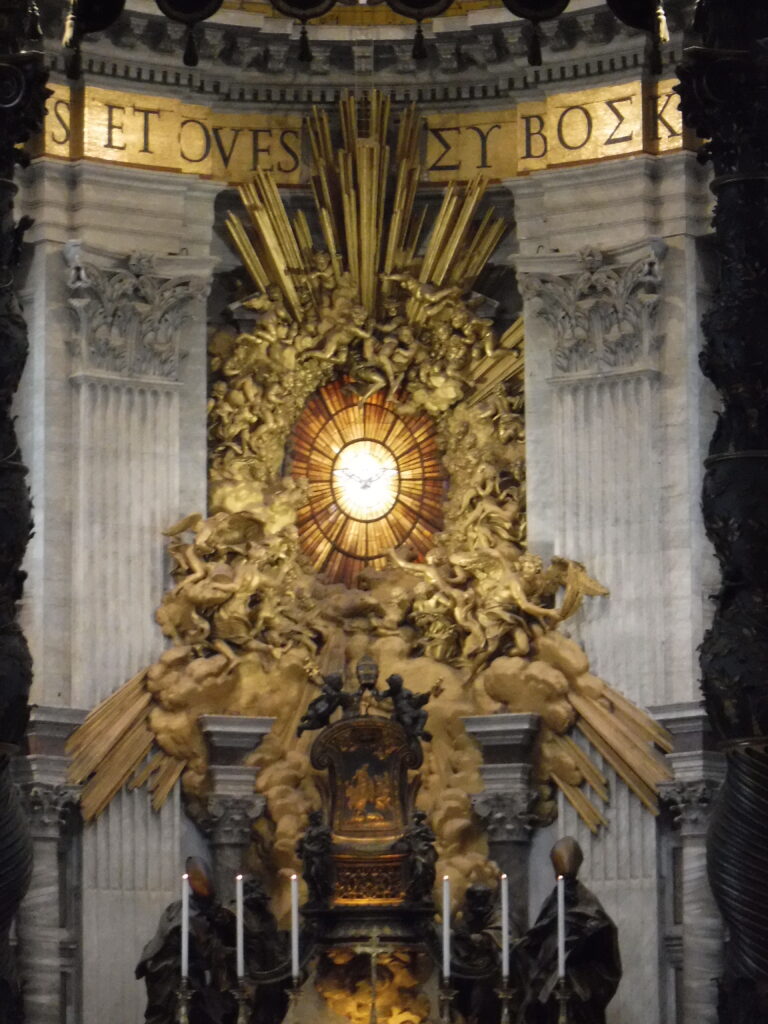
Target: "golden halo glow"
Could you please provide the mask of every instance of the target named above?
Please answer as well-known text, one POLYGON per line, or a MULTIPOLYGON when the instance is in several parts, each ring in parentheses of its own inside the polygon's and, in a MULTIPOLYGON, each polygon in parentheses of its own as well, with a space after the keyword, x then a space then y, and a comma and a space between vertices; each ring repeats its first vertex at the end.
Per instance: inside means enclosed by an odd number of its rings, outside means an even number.
POLYGON ((399 474, 396 459, 386 446, 377 441, 359 440, 345 446, 339 453, 334 463, 332 473, 332 487, 337 503, 342 511, 353 518, 363 521, 373 521, 388 513, 396 501, 399 489, 399 474))
POLYGON ((399 415, 394 401, 389 401, 381 391, 362 403, 340 380, 321 388, 308 402, 293 430, 290 446, 291 475, 308 482, 308 503, 299 510, 297 520, 302 549, 316 570, 332 580, 351 584, 364 567, 383 568, 387 563, 386 552, 407 542, 421 555, 430 549, 434 534, 442 528, 442 503, 445 480, 440 462, 434 421, 427 414, 399 415))

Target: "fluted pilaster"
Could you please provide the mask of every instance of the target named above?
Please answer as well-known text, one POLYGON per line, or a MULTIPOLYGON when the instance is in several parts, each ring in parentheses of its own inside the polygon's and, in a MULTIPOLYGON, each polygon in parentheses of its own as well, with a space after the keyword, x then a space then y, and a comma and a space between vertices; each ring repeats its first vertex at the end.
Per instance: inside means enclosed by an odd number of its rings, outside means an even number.
MULTIPOLYGON (((650 237, 614 247, 585 246, 573 253, 545 252, 515 257, 526 322, 527 428, 531 545, 540 553, 579 558, 610 591, 610 598, 589 602, 569 626, 583 645, 594 671, 641 705, 667 699, 672 679, 664 663, 665 593, 662 474, 658 454, 661 443, 662 370, 666 343, 659 317, 667 247, 661 239, 650 237)), ((585 852, 583 878, 619 924, 622 949, 634 949, 638 954, 626 960, 624 981, 610 1009, 617 1019, 642 1022, 659 1019, 656 999, 639 1010, 640 993, 656 990, 659 925, 656 836, 654 822, 607 766, 600 764, 609 780, 608 832, 594 836, 571 809, 565 806, 556 831, 576 836, 585 852)), ((554 835, 535 840, 533 857, 544 863, 554 835)), ((549 873, 542 867, 538 885, 551 885, 549 873)))
MULTIPOLYGON (((71 515, 71 651, 70 700, 89 708, 158 656, 163 640, 152 616, 167 585, 163 533, 184 512, 205 510, 202 504, 184 507, 184 496, 205 480, 204 432, 187 433, 190 408, 204 424, 206 305, 212 262, 208 257, 170 256, 145 251, 119 255, 82 242, 69 241, 58 259, 72 321, 65 342, 70 358, 72 492, 71 515)), ((127 1021, 141 1020, 143 995, 132 974, 142 948, 156 924, 158 909, 177 896, 181 866, 182 805, 176 791, 158 814, 153 811, 144 791, 122 791, 83 835, 83 960, 89 964, 107 958, 109 970, 83 973, 83 1010, 86 1017, 121 1015, 127 1021)))
POLYGON ((69 974, 65 948, 74 936, 65 925, 61 862, 66 847, 79 820, 77 809, 77 792, 67 785, 30 779, 19 784, 23 806, 30 824, 34 854, 32 875, 29 888, 17 918, 19 972, 23 981, 23 1002, 26 1021, 30 1024, 60 1024, 62 1009, 68 1003, 62 982, 69 974))
POLYGON ((115 685, 155 658, 159 638, 150 614, 162 595, 165 583, 161 535, 177 515, 182 441, 180 408, 182 385, 180 366, 185 350, 185 328, 191 319, 204 319, 203 304, 208 288, 207 269, 200 260, 135 253, 124 259, 86 252, 81 244, 70 242, 64 249, 74 326, 67 343, 73 358, 71 380, 75 390, 76 481, 73 514, 73 566, 74 596, 72 697, 75 703, 92 704, 111 693, 115 685), (132 619, 119 644, 103 642, 127 614, 132 619))
POLYGON ((682 969, 683 973, 682 1018, 679 1024, 717 1024, 717 980, 722 970, 723 954, 723 926, 708 882, 706 848, 706 837, 713 801, 721 785, 721 780, 705 779, 698 781, 676 781, 662 786, 662 797, 671 809, 681 834, 682 848, 681 880, 682 888, 682 969))

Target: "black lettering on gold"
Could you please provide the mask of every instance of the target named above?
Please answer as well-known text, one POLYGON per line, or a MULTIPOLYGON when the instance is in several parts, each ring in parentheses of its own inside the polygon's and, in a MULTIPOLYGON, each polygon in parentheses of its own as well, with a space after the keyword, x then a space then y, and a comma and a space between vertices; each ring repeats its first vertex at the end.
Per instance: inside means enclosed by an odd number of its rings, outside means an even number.
POLYGON ((293 162, 290 166, 284 166, 279 160, 276 166, 278 171, 285 174, 291 173, 297 169, 299 165, 299 157, 297 151, 287 142, 287 137, 294 136, 298 144, 300 136, 298 131, 293 129, 284 129, 280 135, 280 143, 293 162))
POLYGON ((541 115, 535 114, 530 115, 523 115, 522 119, 524 123, 524 150, 522 159, 538 159, 542 158, 547 154, 548 148, 548 143, 547 138, 544 132, 544 119, 541 115), (539 151, 534 152, 533 147, 533 140, 537 138, 541 140, 539 151), (532 127, 534 122, 536 122, 536 127, 532 127))
POLYGON ((473 125, 468 126, 469 130, 476 132, 478 136, 480 144, 480 161, 477 165, 478 168, 486 168, 490 167, 488 160, 488 138, 493 131, 501 128, 501 124, 493 124, 485 133, 481 127, 473 125))
POLYGON ((183 159, 189 162, 195 163, 204 161, 209 156, 211 149, 211 139, 207 127, 204 122, 196 119, 186 119, 181 122, 180 128, 179 141, 180 153, 183 159), (200 156, 189 156, 184 150, 182 137, 184 130, 187 125, 195 125, 202 131, 202 147, 200 156))
POLYGON ((145 153, 152 153, 153 151, 150 146, 150 116, 155 116, 160 117, 161 113, 159 109, 142 108, 134 106, 133 109, 135 113, 143 115, 143 142, 140 152, 145 153))
POLYGON ((607 106, 618 120, 611 133, 605 141, 606 145, 622 143, 631 141, 633 137, 633 132, 619 136, 615 134, 626 119, 625 115, 618 109, 618 104, 626 102, 633 103, 633 96, 627 96, 612 100, 605 100, 607 106))
POLYGON ((563 148, 573 151, 581 149, 587 144, 591 137, 592 131, 592 118, 586 107, 577 105, 567 107, 563 110, 558 120, 557 127, 557 134, 558 140, 563 148), (567 142, 564 135, 565 121, 568 116, 578 112, 583 119, 584 138, 579 142, 575 143, 567 142))
POLYGON ((653 138, 659 139, 659 126, 663 126, 667 131, 666 138, 680 137, 682 132, 669 122, 664 116, 665 111, 672 100, 677 98, 674 93, 670 92, 663 96, 659 96, 654 105, 655 109, 654 130, 653 138), (663 98, 663 104, 659 110, 659 104, 663 98))
POLYGON ((114 140, 114 132, 123 132, 123 123, 115 123, 114 116, 115 111, 125 112, 125 107, 120 105, 106 104, 107 110, 107 140, 105 144, 105 148, 120 150, 126 150, 126 144, 117 144, 114 140))
POLYGON ((439 171, 452 171, 460 169, 460 162, 449 164, 441 163, 442 159, 452 150, 452 144, 443 137, 443 133, 454 132, 460 132, 460 127, 448 127, 441 129, 433 128, 428 126, 427 129, 437 140, 443 148, 436 159, 433 164, 428 167, 428 171, 438 170, 439 171))
MULTIPOLYGON (((251 128, 250 130, 252 137, 252 161, 251 170, 255 170, 261 167, 260 160, 261 154, 271 155, 271 146, 272 130, 264 128, 251 128), (266 147, 260 145, 260 137, 264 133, 269 141, 266 147)), ((268 171, 272 171, 272 166, 261 168, 268 171)))
POLYGON ((51 135, 52 142, 57 145, 66 145, 70 140, 71 135, 70 120, 70 116, 71 110, 69 101, 63 99, 55 100, 53 107, 53 113, 62 130, 61 136, 57 136, 54 129, 51 135))
POLYGON ((214 126, 212 130, 217 149, 221 158, 224 168, 228 168, 233 152, 242 128, 236 128, 230 129, 233 133, 231 141, 228 149, 225 148, 220 134, 223 129, 218 126, 214 126))

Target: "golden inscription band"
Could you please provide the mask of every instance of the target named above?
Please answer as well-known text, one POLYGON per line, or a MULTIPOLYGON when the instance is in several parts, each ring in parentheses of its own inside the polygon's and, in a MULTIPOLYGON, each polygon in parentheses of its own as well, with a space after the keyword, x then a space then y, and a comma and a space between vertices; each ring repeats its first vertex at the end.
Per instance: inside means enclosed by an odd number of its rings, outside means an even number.
MULTIPOLYGON (((54 83, 36 154, 66 159, 87 159, 194 175, 234 184, 249 180, 257 169, 272 171, 280 185, 297 185, 304 180, 302 115, 298 113, 220 112, 173 98, 90 87, 72 87, 54 83)), ((433 183, 474 177, 478 172, 499 181, 545 168, 643 153, 657 154, 688 147, 674 90, 675 79, 650 84, 638 81, 560 94, 501 110, 425 114, 426 178, 433 183)))

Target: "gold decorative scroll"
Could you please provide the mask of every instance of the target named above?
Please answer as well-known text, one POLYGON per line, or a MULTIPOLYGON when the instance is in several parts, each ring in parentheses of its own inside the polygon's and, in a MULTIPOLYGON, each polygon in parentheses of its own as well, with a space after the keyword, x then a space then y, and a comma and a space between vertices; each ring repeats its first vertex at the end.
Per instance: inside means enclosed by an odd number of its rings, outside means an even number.
MULTIPOLYGON (((283 113, 215 109, 169 96, 52 83, 43 133, 36 144, 36 155, 72 160, 83 159, 190 174, 232 183, 248 182, 256 171, 267 172, 278 186, 305 183, 329 156, 328 137, 322 137, 322 114, 313 114, 309 126, 303 122, 303 112, 283 113)), ((546 168, 644 153, 659 154, 695 145, 684 135, 673 78, 654 83, 632 82, 557 93, 505 107, 458 112, 426 111, 422 129, 427 154, 421 171, 426 181, 435 183, 470 179, 481 173, 491 180, 503 180, 546 168)), ((377 128, 374 123, 364 171, 360 163, 360 202, 356 214, 350 206, 344 217, 363 216, 368 230, 360 236, 376 240, 381 207, 376 188, 387 168, 378 162, 384 154, 376 149, 377 128)), ((351 153, 356 144, 353 115, 345 130, 345 146, 351 153)), ((387 119, 389 100, 383 97, 373 115, 387 119)), ((413 175, 395 153, 394 164, 405 177, 413 175)))

